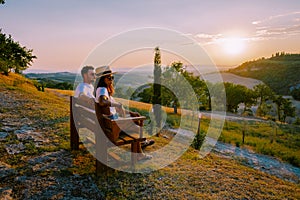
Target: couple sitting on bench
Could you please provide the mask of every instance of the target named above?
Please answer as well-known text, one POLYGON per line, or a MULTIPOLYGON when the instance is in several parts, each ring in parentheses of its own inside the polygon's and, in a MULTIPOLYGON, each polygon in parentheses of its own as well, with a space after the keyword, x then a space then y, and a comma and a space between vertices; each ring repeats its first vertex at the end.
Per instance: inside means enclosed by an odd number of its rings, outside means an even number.
MULTIPOLYGON (((82 68, 81 73, 83 79, 83 83, 80 83, 76 88, 74 96, 88 103, 93 107, 95 102, 99 103, 100 107, 107 108, 103 114, 108 115, 111 119, 115 119, 119 116, 124 117, 128 114, 132 117, 137 117, 141 115, 136 112, 132 112, 124 109, 121 103, 116 102, 112 96, 114 93, 114 89, 113 82, 114 78, 113 74, 116 72, 112 72, 109 66, 104 66, 96 68, 96 74, 94 71, 94 67, 90 66, 86 66, 82 68), (95 82, 96 87, 94 87, 92 83, 95 79, 97 78, 95 82)), ((139 155, 138 160, 151 159, 152 156, 143 153, 142 149, 154 143, 154 140, 146 140, 138 144, 138 151, 139 155)), ((129 134, 132 132, 139 132, 139 126, 133 123, 119 123, 118 121, 118 125, 121 130, 129 134)))

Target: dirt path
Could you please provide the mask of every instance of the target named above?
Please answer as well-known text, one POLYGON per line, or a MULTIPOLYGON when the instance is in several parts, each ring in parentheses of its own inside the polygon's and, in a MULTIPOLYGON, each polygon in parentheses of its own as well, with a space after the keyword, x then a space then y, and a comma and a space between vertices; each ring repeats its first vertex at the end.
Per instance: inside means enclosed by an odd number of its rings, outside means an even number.
MULTIPOLYGON (((300 169, 287 163, 282 162, 277 159, 273 157, 255 153, 246 149, 227 144, 220 142, 216 142, 216 144, 211 151, 216 153, 222 157, 227 158, 238 160, 243 164, 250 167, 267 173, 275 176, 284 180, 299 184, 300 182, 300 169)), ((171 131, 176 132, 191 138, 194 134, 189 131, 180 129, 180 130, 171 129, 171 131)), ((213 141, 209 141, 209 143, 214 143, 213 141)))
POLYGON ((279 178, 296 183, 300 184, 300 169, 287 163, 285 163, 273 157, 255 153, 246 149, 242 149, 242 148, 220 142, 217 143, 213 151, 224 157, 236 159, 241 161, 245 165, 272 175, 274 175, 279 178))

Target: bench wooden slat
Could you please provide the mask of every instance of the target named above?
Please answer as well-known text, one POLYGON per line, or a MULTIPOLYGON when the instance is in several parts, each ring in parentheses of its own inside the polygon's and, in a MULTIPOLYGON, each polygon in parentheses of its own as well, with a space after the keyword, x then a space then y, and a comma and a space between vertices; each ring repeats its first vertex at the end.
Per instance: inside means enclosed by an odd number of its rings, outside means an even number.
POLYGON ((81 121, 77 124, 77 128, 86 128, 93 132, 97 132, 99 130, 100 126, 93 121, 87 118, 85 118, 82 116, 78 116, 78 119, 81 121))
POLYGON ((81 99, 74 97, 70 97, 73 98, 73 101, 74 105, 78 104, 76 105, 81 105, 83 107, 88 108, 92 110, 96 109, 95 108, 94 105, 92 105, 84 101, 80 100, 81 99))
POLYGON ((108 152, 108 155, 113 159, 118 162, 122 162, 123 160, 120 156, 113 152, 108 152))
MULTIPOLYGON (((97 158, 96 163, 96 169, 97 175, 107 170, 108 168, 107 166, 108 156, 114 160, 118 161, 122 160, 120 156, 113 152, 108 151, 112 144, 119 146, 129 144, 131 145, 131 151, 137 154, 139 147, 139 142, 146 140, 147 139, 142 137, 143 133, 142 132, 143 121, 147 118, 143 116, 137 117, 120 117, 117 119, 111 120, 108 116, 102 113, 106 113, 106 108, 101 107, 97 103, 93 106, 79 99, 74 97, 70 97, 70 104, 71 112, 70 110, 71 140, 71 149, 78 149, 79 143, 79 139, 78 132, 75 128, 86 128, 90 130, 95 134, 95 138, 90 137, 86 137, 86 141, 90 143, 96 147, 96 157, 101 158, 102 164, 97 158), (140 131, 129 135, 121 131, 117 123, 119 122, 126 123, 126 122, 130 123, 134 122, 140 126, 140 131), (106 138, 101 135, 101 131, 103 131, 109 139, 106 138), (112 143, 108 143, 110 139, 112 143)), ((131 154, 131 163, 133 168, 136 161, 136 154, 131 154)))
POLYGON ((94 144, 95 146, 96 142, 95 139, 87 136, 85 139, 90 143, 94 144))
POLYGON ((84 108, 85 107, 75 105, 75 108, 74 106, 73 111, 75 111, 75 114, 79 114, 87 118, 94 119, 92 120, 97 121, 97 117, 95 111, 94 111, 90 109, 84 108))

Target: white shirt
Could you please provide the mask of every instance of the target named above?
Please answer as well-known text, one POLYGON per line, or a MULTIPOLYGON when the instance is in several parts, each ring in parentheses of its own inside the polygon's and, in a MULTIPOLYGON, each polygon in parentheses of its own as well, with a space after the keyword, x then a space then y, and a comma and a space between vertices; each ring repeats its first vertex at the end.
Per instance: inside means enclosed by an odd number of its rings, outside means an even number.
MULTIPOLYGON (((99 97, 103 95, 107 97, 111 102, 116 102, 112 96, 110 96, 106 87, 98 87, 96 91, 96 102, 99 103, 99 100, 98 102, 99 97)), ((115 107, 110 107, 110 110, 111 114, 115 114, 116 112, 116 111, 115 107)))
POLYGON ((83 94, 91 98, 95 98, 94 93, 94 86, 91 84, 84 83, 80 83, 76 88, 75 92, 74 97, 78 97, 77 98, 81 95, 79 94, 83 94))

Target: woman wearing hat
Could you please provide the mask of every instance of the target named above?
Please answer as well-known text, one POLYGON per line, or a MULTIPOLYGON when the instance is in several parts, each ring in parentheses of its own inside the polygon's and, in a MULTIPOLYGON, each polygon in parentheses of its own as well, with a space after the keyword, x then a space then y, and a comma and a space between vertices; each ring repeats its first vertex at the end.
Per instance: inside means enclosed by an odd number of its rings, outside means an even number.
MULTIPOLYGON (((129 116, 136 117, 140 116, 140 114, 136 112, 133 112, 125 110, 124 109, 121 103, 116 102, 112 96, 114 93, 114 89, 113 82, 114 78, 113 74, 117 72, 112 72, 112 71, 109 66, 102 66, 97 68, 96 68, 95 72, 97 77, 95 90, 96 102, 100 104, 101 106, 102 107, 107 109, 102 112, 105 114, 109 115, 113 117, 116 116, 116 112, 124 116, 126 112, 127 113, 131 115, 129 116)), ((130 124, 118 124, 123 131, 134 132, 138 132, 140 127, 133 123, 128 123, 130 124)), ((146 140, 145 144, 139 145, 139 153, 143 153, 142 151, 142 147, 145 147, 153 144, 155 142, 152 140, 146 140)), ((139 159, 149 159, 153 158, 149 155, 143 154, 142 155, 139 159)))

